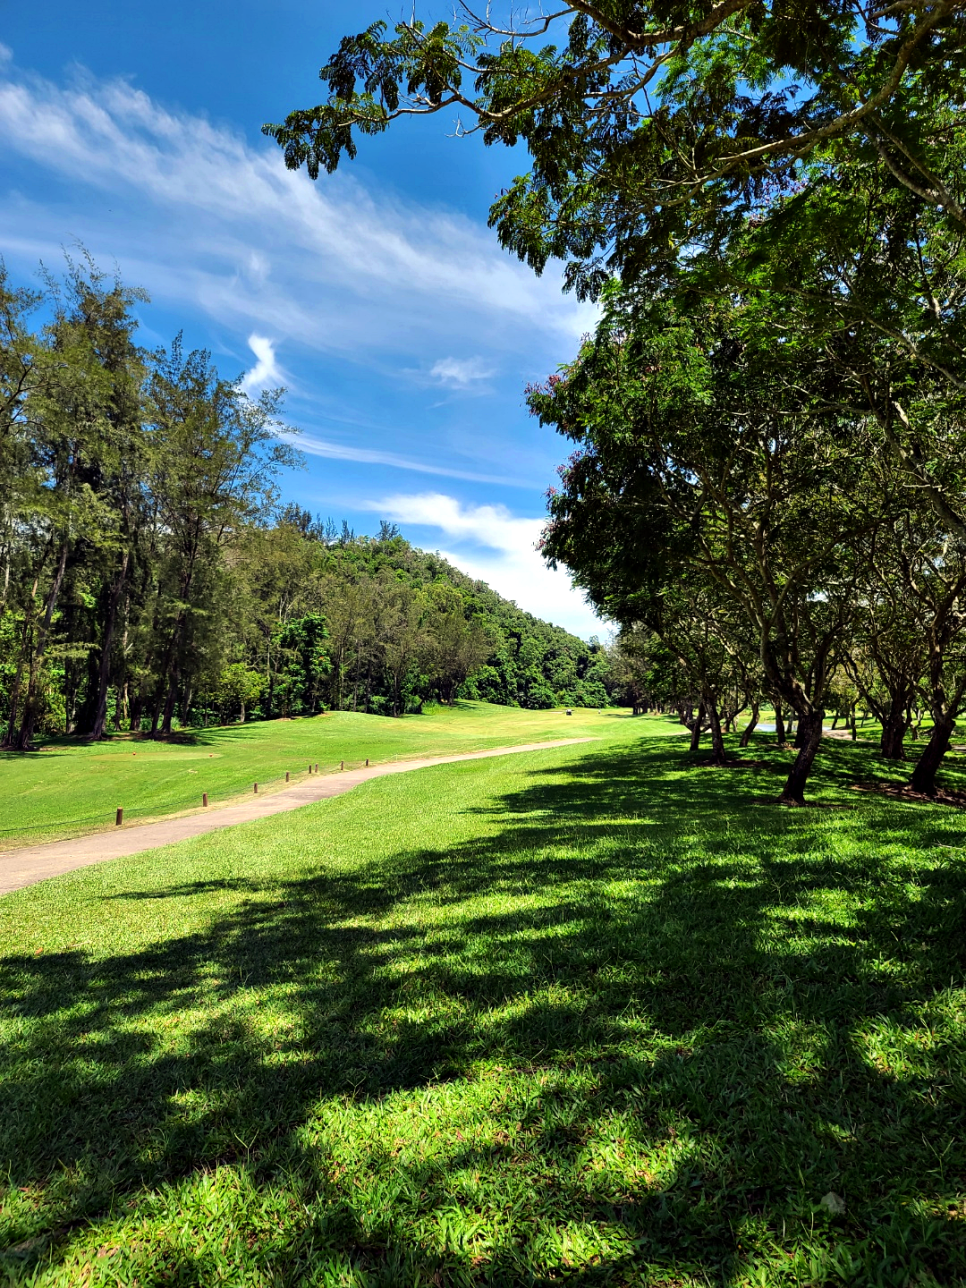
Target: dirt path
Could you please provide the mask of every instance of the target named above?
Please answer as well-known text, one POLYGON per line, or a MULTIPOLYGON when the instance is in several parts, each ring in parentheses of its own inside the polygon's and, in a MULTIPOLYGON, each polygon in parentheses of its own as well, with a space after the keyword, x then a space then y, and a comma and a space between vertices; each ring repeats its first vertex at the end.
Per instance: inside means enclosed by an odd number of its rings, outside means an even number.
POLYGON ((113 832, 95 834, 7 851, 0 854, 0 896, 72 870, 116 858, 131 855, 248 821, 278 814, 342 794, 370 779, 431 766, 594 742, 596 738, 586 737, 499 748, 477 752, 399 761, 310 778, 298 785, 267 796, 199 814, 117 829, 113 832))

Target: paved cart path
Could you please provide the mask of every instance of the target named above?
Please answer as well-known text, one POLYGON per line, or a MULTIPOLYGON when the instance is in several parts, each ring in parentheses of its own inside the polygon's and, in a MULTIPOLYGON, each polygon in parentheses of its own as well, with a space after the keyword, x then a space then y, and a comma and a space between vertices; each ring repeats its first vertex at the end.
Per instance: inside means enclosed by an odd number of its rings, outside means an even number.
POLYGON ((272 816, 341 794, 370 779, 431 766, 569 746, 598 740, 586 737, 513 746, 468 753, 398 761, 308 778, 299 784, 262 797, 253 795, 250 800, 197 814, 37 845, 0 853, 0 895, 73 870, 115 858, 131 855, 256 819, 272 816))

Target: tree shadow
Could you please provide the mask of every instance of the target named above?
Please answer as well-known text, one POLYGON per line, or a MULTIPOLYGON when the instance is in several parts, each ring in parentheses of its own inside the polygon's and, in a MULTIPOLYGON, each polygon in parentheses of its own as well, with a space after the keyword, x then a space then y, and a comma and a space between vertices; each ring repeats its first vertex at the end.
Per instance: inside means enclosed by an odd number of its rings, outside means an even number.
MULTIPOLYGON (((302 1205, 272 1253, 287 1282, 314 1282, 312 1256, 347 1266, 359 1283, 624 1283, 645 1266, 656 1282, 728 1282, 758 1259, 776 1282, 865 1282, 958 1282, 966 1276, 962 1197, 966 1176, 966 1040, 962 1028, 966 883, 939 813, 889 804, 820 817, 749 807, 755 777, 688 768, 686 751, 666 740, 576 756, 567 765, 532 771, 524 786, 480 809, 481 833, 453 849, 412 849, 359 868, 262 881, 241 877, 116 894, 119 917, 127 900, 177 901, 218 893, 235 897, 202 931, 170 935, 134 953, 95 958, 77 950, 0 960, 0 1013, 16 1036, 0 1053, 5 1102, 1 1159, 15 1193, 33 1196, 10 1207, 6 1243, 27 1246, 22 1264, 64 1255, 77 1224, 97 1223, 149 1191, 223 1168, 244 1172, 260 1194, 283 1185, 302 1205), (395 1156, 383 1126, 450 1088, 465 1096, 490 1069, 501 1071, 500 1094, 475 1142, 448 1128, 435 1152, 395 1156), (324 1126, 339 1105, 343 1121, 373 1122, 352 1147, 360 1194, 344 1171, 340 1133, 324 1126), (503 1232, 484 1246, 438 1234, 453 1211, 469 1230, 480 1219, 503 1232), (553 1231, 600 1231, 606 1252, 582 1259, 553 1231), (486 1193, 467 1199, 459 1188, 470 1175, 486 1176, 486 1193), (379 1202, 375 1179, 390 1176, 396 1198, 379 1202), (828 1191, 845 1197, 844 1215, 821 1204, 828 1191)), ((158 1255, 180 1283, 214 1282, 213 1261, 172 1245, 158 1255)), ((822 790, 835 792, 835 763, 822 790)))

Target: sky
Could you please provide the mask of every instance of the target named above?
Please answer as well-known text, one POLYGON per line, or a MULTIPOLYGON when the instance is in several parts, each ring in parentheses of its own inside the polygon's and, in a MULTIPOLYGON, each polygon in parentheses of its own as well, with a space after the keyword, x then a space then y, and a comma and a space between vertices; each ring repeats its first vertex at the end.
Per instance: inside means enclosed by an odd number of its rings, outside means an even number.
POLYGON ((209 349, 222 376, 243 378, 246 391, 286 386, 285 421, 297 429, 306 466, 281 478, 283 497, 368 534, 384 519, 396 522, 412 543, 441 553, 529 611, 586 637, 606 631, 562 570, 548 570, 534 549, 545 516, 545 494, 569 445, 527 414, 523 389, 569 359, 594 320, 592 310, 562 293, 557 269, 538 277, 500 249, 485 219, 494 194, 527 165, 525 156, 453 136, 455 120, 442 113, 361 142, 359 158, 316 182, 285 169, 278 147, 259 128, 321 98, 318 70, 343 35, 395 13, 376 0, 326 0, 311 5, 290 0, 171 0, 166 4, 46 1, 41 8, 0 0, 0 251, 15 282, 33 282, 41 261, 56 273, 70 249, 83 244, 103 268, 148 291, 152 302, 139 308, 141 342, 155 348, 183 330, 186 347, 209 349))

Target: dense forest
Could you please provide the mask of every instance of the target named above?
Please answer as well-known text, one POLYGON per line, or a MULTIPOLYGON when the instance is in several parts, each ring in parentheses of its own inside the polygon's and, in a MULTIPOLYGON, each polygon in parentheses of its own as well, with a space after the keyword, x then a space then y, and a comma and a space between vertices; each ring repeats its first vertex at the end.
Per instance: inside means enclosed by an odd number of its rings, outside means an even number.
POLYGON ((343 708, 400 716, 433 699, 451 703, 459 695, 533 708, 608 702, 606 651, 536 619, 433 555, 416 550, 389 524, 371 538, 280 503, 277 477, 299 458, 279 420, 280 392, 249 399, 238 384, 221 378, 205 352, 184 352, 179 339, 166 351, 146 352, 136 344, 135 305, 145 299, 82 258, 39 293, 16 288, 0 274, 0 717, 5 747, 27 750, 38 736, 65 733, 100 739, 112 730, 144 731, 163 738, 182 725, 308 714, 343 708))

